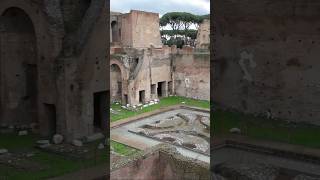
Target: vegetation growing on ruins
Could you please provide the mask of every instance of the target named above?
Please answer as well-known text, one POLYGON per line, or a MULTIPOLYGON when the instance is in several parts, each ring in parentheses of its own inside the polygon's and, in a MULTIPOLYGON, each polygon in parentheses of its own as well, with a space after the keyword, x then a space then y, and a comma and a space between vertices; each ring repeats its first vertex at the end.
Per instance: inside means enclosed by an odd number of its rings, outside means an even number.
POLYGON ((197 100, 189 98, 177 96, 172 96, 170 97, 161 98, 159 103, 151 106, 146 107, 141 109, 136 108, 138 109, 135 111, 133 111, 126 109, 121 108, 121 105, 117 104, 111 104, 111 107, 113 110, 118 112, 118 114, 112 113, 111 114, 111 122, 131 117, 144 113, 159 109, 160 108, 171 106, 180 104, 181 105, 186 105, 203 108, 209 109, 210 107, 210 103, 209 101, 201 100, 197 100))
MULTIPOLYGON (((24 136, 19 136, 15 134, 2 134, 0 137, 0 147, 8 149, 10 153, 19 154, 27 153, 33 155, 24 160, 19 160, 20 164, 28 165, 28 163, 36 164, 44 170, 36 170, 32 171, 23 169, 24 168, 19 169, 0 163, 0 179, 8 179, 12 180, 19 179, 44 179, 59 176, 86 168, 91 167, 109 162, 105 149, 97 151, 95 158, 87 159, 71 159, 63 156, 45 152, 41 151, 35 147, 35 142, 41 138, 37 135, 31 134, 24 136)), ((99 142, 94 142, 89 145, 89 148, 95 148, 99 142)))
POLYGON ((318 126, 309 125, 304 123, 295 123, 289 122, 282 120, 273 120, 262 117, 255 117, 251 115, 246 115, 239 112, 230 112, 218 110, 213 113, 214 124, 213 129, 214 134, 218 136, 222 136, 230 134, 229 130, 236 127, 240 129, 242 135, 247 136, 251 138, 267 140, 275 141, 293 144, 306 146, 316 148, 320 148, 320 143, 319 139, 320 135, 320 127, 318 126))
POLYGON ((115 141, 111 141, 111 149, 113 149, 113 151, 117 153, 122 155, 129 156, 137 152, 138 152, 138 150, 130 147, 126 145, 119 143, 115 141))

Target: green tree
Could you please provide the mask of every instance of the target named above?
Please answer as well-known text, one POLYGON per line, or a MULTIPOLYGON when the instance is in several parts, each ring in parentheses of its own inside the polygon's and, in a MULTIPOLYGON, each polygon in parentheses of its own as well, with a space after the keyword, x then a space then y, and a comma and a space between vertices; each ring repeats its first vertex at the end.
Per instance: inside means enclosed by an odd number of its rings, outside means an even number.
MULTIPOLYGON (((164 14, 160 19, 160 27, 164 27, 168 25, 171 27, 171 30, 162 30, 161 33, 162 37, 166 36, 170 36, 170 40, 167 40, 168 45, 173 44, 179 45, 187 44, 188 38, 192 39, 192 40, 196 39, 197 34, 197 30, 191 30, 190 27, 193 23, 195 25, 197 29, 204 19, 209 18, 209 15, 196 15, 186 12, 171 12, 164 14), (181 36, 183 36, 183 43, 181 43, 181 36), (180 37, 177 36, 180 35, 180 37)), ((166 41, 166 39, 163 40, 166 41)))

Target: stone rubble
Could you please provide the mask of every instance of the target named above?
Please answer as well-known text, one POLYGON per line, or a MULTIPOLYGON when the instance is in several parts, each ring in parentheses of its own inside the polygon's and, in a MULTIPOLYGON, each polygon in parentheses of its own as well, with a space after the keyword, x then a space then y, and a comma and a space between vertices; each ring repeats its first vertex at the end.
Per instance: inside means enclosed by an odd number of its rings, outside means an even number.
POLYGON ((6 149, 0 149, 0 155, 8 153, 8 150, 6 149))
POLYGON ((59 134, 55 134, 52 139, 52 142, 55 144, 61 144, 63 142, 64 138, 63 136, 59 134))
POLYGON ((26 130, 21 130, 23 131, 19 131, 18 134, 19 136, 23 136, 28 135, 28 131, 26 130))
POLYGON ((78 140, 76 140, 76 139, 72 141, 72 145, 79 147, 82 147, 83 145, 82 141, 78 140))

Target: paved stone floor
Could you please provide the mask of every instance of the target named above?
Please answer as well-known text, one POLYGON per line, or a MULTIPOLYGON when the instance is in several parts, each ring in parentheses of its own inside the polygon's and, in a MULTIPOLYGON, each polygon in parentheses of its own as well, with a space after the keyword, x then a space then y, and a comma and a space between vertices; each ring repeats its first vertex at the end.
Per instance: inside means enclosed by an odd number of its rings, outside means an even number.
MULTIPOLYGON (((118 142, 125 144, 138 149, 143 150, 161 143, 161 141, 147 137, 135 134, 136 133, 129 132, 129 130, 141 126, 145 124, 154 122, 165 117, 173 116, 174 115, 178 113, 189 113, 192 111, 189 109, 178 109, 176 110, 175 110, 164 112, 160 114, 155 115, 136 121, 111 129, 111 139, 118 142)), ((210 156, 192 151, 179 146, 175 146, 180 153, 185 156, 196 159, 206 162, 210 163, 210 156)), ((196 111, 193 112, 205 116, 209 116, 209 114, 204 112, 196 111)))

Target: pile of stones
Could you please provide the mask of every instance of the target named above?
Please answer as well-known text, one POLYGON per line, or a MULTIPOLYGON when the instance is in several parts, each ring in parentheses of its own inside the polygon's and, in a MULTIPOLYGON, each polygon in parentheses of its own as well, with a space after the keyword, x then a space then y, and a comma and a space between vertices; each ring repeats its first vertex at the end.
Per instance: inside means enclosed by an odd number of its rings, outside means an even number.
POLYGON ((130 104, 126 104, 125 106, 121 106, 123 109, 132 110, 132 111, 145 108, 159 103, 160 101, 159 99, 156 99, 152 100, 143 104, 140 104, 131 106, 130 104))
MULTIPOLYGON (((49 148, 52 144, 51 143, 52 141, 53 145, 62 145, 64 142, 64 138, 63 136, 59 134, 54 134, 50 143, 50 140, 38 140, 36 143, 38 148, 43 149, 49 148)), ((75 147, 83 147, 84 145, 84 143, 88 143, 105 138, 104 134, 100 133, 97 133, 92 135, 84 137, 82 140, 78 139, 76 139, 72 140, 70 144, 75 147)), ((104 143, 100 143, 97 147, 97 149, 103 149, 105 148, 105 144, 104 143)))
POLYGON ((0 134, 7 134, 16 133, 20 136, 24 136, 29 134, 29 132, 36 133, 38 133, 39 127, 38 123, 32 123, 28 125, 13 125, 1 124, 0 127, 0 134))

